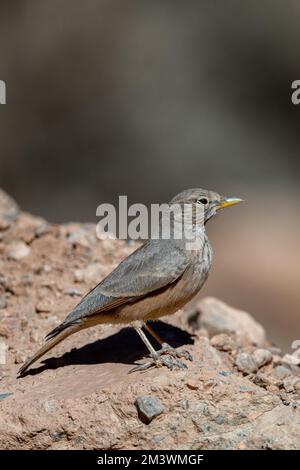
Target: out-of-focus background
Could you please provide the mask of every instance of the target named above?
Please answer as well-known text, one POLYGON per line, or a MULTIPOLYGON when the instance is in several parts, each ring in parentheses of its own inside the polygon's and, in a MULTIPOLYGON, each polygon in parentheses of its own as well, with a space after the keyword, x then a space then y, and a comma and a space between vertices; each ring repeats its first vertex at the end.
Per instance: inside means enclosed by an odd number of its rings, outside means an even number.
POLYGON ((0 105, 0 185, 18 201, 23 209, 57 222, 73 220, 96 221, 95 208, 102 202, 117 203, 119 194, 127 194, 130 202, 164 202, 184 188, 199 186, 244 198, 247 204, 229 210, 210 223, 209 233, 215 252, 214 266, 208 283, 201 295, 215 295, 235 306, 249 311, 264 324, 273 341, 289 351, 292 340, 300 338, 300 268, 299 235, 300 108, 291 103, 291 82, 300 78, 300 4, 298 0, 205 1, 87 0, 27 0, 0 3, 0 78, 7 84, 7 105, 0 105))

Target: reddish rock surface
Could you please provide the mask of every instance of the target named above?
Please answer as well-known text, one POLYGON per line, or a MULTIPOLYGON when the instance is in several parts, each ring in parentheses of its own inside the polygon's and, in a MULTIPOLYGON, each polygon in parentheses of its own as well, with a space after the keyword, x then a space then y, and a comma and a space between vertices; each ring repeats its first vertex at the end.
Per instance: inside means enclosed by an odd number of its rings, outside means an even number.
POLYGON ((0 449, 281 449, 296 449, 300 447, 299 429, 300 417, 300 369, 298 365, 286 362, 279 351, 268 343, 263 328, 249 316, 211 298, 200 301, 190 310, 163 319, 154 326, 159 334, 172 345, 189 349, 194 359, 186 370, 170 371, 164 368, 154 369, 141 373, 128 374, 135 361, 142 361, 146 351, 135 332, 125 327, 100 326, 78 333, 59 345, 33 366, 25 378, 17 379, 16 375, 21 362, 39 348, 46 333, 60 322, 83 295, 117 265, 117 263, 136 247, 121 241, 101 241, 96 239, 94 226, 73 223, 60 226, 51 225, 42 219, 23 213, 18 213, 17 206, 0 195, 0 364, 0 449), (138 407, 139 402, 149 404, 149 396, 158 407, 150 421, 142 419, 138 407))

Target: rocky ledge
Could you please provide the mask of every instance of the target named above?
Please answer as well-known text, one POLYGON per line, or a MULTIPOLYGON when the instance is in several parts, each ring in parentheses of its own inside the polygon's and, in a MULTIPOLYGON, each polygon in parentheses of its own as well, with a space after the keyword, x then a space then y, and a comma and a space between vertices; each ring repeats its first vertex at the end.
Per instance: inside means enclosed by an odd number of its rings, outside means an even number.
POLYGON ((194 361, 186 363, 188 369, 171 371, 164 368, 154 369, 141 373, 128 374, 134 363, 142 361, 146 351, 136 334, 130 328, 101 326, 84 331, 69 338, 54 349, 22 379, 16 377, 20 364, 42 344, 44 335, 59 322, 87 291, 102 279, 118 262, 136 247, 121 241, 97 241, 94 225, 73 223, 57 226, 20 211, 17 205, 4 192, 0 194, 0 449, 300 449, 300 358, 298 352, 285 356, 267 340, 264 329, 249 314, 234 309, 214 298, 200 300, 187 310, 165 318, 153 325, 161 336, 172 345, 189 349, 194 361))

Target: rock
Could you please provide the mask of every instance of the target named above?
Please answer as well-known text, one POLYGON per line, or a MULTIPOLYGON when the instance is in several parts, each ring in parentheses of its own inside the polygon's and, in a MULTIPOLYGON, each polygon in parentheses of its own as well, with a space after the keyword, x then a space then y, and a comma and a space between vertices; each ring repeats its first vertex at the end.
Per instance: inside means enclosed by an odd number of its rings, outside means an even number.
POLYGON ((25 213, 21 213, 19 217, 18 223, 22 226, 22 230, 19 234, 19 239, 23 241, 25 244, 29 245, 37 238, 38 238, 37 232, 38 232, 40 228, 45 222, 42 218, 36 217, 34 218, 30 216, 30 214, 25 213))
POLYGON ((250 343, 259 346, 263 346, 266 342, 265 332, 262 326, 257 322, 247 313, 243 311, 235 309, 220 301, 214 298, 206 298, 197 303, 197 309, 199 313, 198 325, 206 328, 211 336, 217 335, 222 333, 235 334, 238 341, 243 344, 246 343, 250 343))
POLYGON ((0 341, 0 365, 5 365, 6 363, 6 356, 7 346, 5 342, 1 340, 0 341))
POLYGON ((99 283, 99 280, 104 273, 103 267, 104 266, 97 262, 95 263, 89 264, 89 265, 82 269, 76 269, 74 272, 74 278, 75 282, 83 282, 87 284, 99 283))
POLYGON ((7 194, 4 190, 0 189, 0 217, 7 221, 11 221, 15 220, 18 216, 20 212, 20 210, 17 204, 12 197, 7 194))
POLYGON ((297 392, 300 396, 300 379, 299 379, 295 381, 294 384, 294 388, 295 392, 297 392))
POLYGON ((47 413, 54 413, 58 408, 58 404, 56 400, 46 400, 44 403, 44 408, 47 413))
POLYGON ((65 227, 66 231, 65 235, 68 242, 73 244, 74 245, 79 245, 83 247, 84 248, 90 248, 95 242, 95 236, 91 236, 91 232, 88 231, 84 225, 76 224, 67 224, 65 227))
POLYGON ((95 227, 75 223, 72 230, 67 226, 55 226, 29 214, 19 213, 0 234, 0 249, 4 256, 0 256, 0 295, 5 297, 7 304, 0 312, 0 335, 6 334, 5 342, 0 340, 5 364, 0 367, 1 389, 7 398, 0 401, 0 449, 62 449, 73 450, 101 448, 108 451, 130 449, 149 450, 178 449, 299 449, 299 401, 300 395, 299 366, 282 364, 282 353, 276 350, 276 362, 255 373, 241 373, 232 362, 243 352, 251 356, 250 362, 238 360, 247 371, 254 369, 252 352, 256 349, 267 349, 261 329, 251 317, 215 300, 203 300, 203 305, 209 305, 209 318, 222 314, 226 320, 225 331, 211 328, 210 333, 200 322, 200 311, 195 315, 194 322, 197 332, 192 335, 184 313, 179 312, 158 322, 155 327, 160 335, 172 344, 191 351, 193 362, 186 361, 188 369, 171 371, 163 367, 150 369, 143 373, 129 374, 134 364, 145 360, 146 351, 138 336, 132 329, 119 325, 102 325, 80 331, 59 344, 33 365, 27 376, 17 379, 18 363, 34 353, 42 345, 45 334, 58 325, 78 302, 73 273, 78 272, 79 291, 84 294, 105 276, 136 247, 117 240, 95 241, 95 227), (18 240, 23 242, 30 250, 30 256, 25 256, 21 262, 12 261, 6 255, 8 248, 18 240), (279 366, 288 368, 286 378, 277 378, 273 370, 279 366), (146 399, 143 422, 135 398, 146 399), (36 307, 45 313, 37 316, 36 307), (159 411, 159 417, 147 421, 159 411), (92 239, 88 249, 86 241, 92 239), (254 347, 255 340, 262 343, 254 347))
POLYGON ((225 377, 229 376, 230 374, 231 376, 231 372, 229 371, 219 371, 219 375, 221 375, 225 377))
MULTIPOLYGON (((40 362, 36 366, 39 371, 33 376, 16 379, 16 366, 10 364, 9 374, 1 381, 2 390, 9 389, 15 395, 0 403, 0 449, 57 449, 57 442, 63 449, 92 449, 96 446, 105 449, 135 448, 145 450, 205 448, 210 449, 231 448, 259 449, 265 446, 276 449, 297 449, 299 445, 299 417, 292 408, 285 406, 276 388, 272 391, 257 386, 251 382, 249 376, 244 377, 234 369, 230 370, 231 356, 227 353, 218 353, 205 337, 197 338, 190 347, 194 359, 186 370, 170 371, 164 368, 152 369, 140 375, 128 374, 134 360, 145 353, 133 331, 115 326, 109 326, 99 329, 82 331, 81 338, 75 335, 51 353, 42 367, 40 362), (77 350, 71 351, 76 346, 77 350)), ((180 324, 180 315, 175 314, 172 318, 173 324, 180 324)), ((295 393, 288 398, 292 405, 299 396, 295 393)), ((40 316, 34 316, 35 322, 46 323, 40 316)), ((166 332, 175 327, 170 324, 165 326, 166 332)))
POLYGON ((11 224, 11 222, 7 220, 0 215, 0 231, 3 231, 9 228, 11 224))
POLYGON ((137 408, 139 416, 142 422, 148 424, 156 417, 163 413, 164 408, 161 402, 158 398, 151 396, 141 396, 136 399, 135 404, 137 408))
POLYGON ((13 393, 9 391, 2 391, 4 392, 0 392, 0 401, 4 400, 6 398, 11 395, 13 395, 13 393))
POLYGON ((43 272, 47 274, 51 272, 52 270, 51 266, 47 265, 49 264, 44 264, 42 267, 43 272))
POLYGON ((272 362, 273 356, 269 350, 265 349, 257 349, 253 352, 252 356, 258 368, 260 368, 265 365, 270 364, 268 363, 272 362))
POLYGON ((50 297, 46 297, 38 301, 35 308, 37 313, 44 313, 50 312, 55 308, 55 304, 54 300, 50 297))
POLYGON ((23 352, 17 351, 17 353, 16 351, 14 355, 15 357, 14 362, 17 364, 21 364, 26 361, 27 356, 23 352))
POLYGON ((296 366, 300 365, 300 357, 297 356, 293 354, 285 354, 283 358, 282 357, 282 362, 291 365, 296 365, 296 366))
POLYGON ((215 422, 219 425, 222 425, 224 422, 224 417, 220 415, 219 415, 215 418, 215 422))
POLYGON ((40 300, 36 305, 36 311, 37 313, 50 312, 51 310, 48 302, 46 301, 48 300, 40 300))
POLYGON ((232 351, 236 349, 237 349, 237 344, 235 340, 230 336, 224 333, 220 334, 212 337, 210 341, 211 345, 217 349, 221 351, 226 351, 224 352, 232 351))
POLYGON ((20 240, 19 242, 13 242, 8 246, 7 253, 8 258, 11 259, 18 261, 28 256, 30 252, 30 247, 20 240))
POLYGON ((279 379, 283 379, 290 375, 291 374, 291 370, 290 368, 283 365, 277 365, 273 370, 274 375, 279 379))
POLYGON ((10 330, 8 326, 4 324, 1 324, 0 322, 0 336, 7 338, 11 337, 10 336, 11 331, 10 330))
POLYGON ((248 374, 255 373, 258 369, 258 367, 252 356, 249 353, 245 352, 239 352, 237 356, 235 362, 236 367, 237 366, 238 370, 246 374, 248 374))
POLYGON ((4 295, 0 295, 0 309, 2 309, 6 308, 6 300, 4 295))
POLYGON ((266 374, 261 374, 263 373, 259 372, 253 377, 253 383, 254 383, 259 386, 265 388, 272 384, 269 378, 266 374))
POLYGON ((268 348, 268 349, 274 357, 275 356, 282 356, 282 352, 280 348, 273 346, 269 347, 268 348))
POLYGON ((277 355, 273 355, 273 363, 274 367, 277 365, 281 365, 282 363, 282 356, 277 355))
POLYGON ((68 295, 73 297, 74 296, 80 296, 81 298, 82 294, 78 289, 74 288, 68 288, 70 289, 66 289, 64 292, 65 295, 68 295))
POLYGON ((291 376, 287 376, 283 381, 283 386, 286 392, 290 393, 297 389, 298 384, 297 386, 298 381, 300 384, 300 379, 299 377, 295 377, 290 375, 291 376))
POLYGON ((186 384, 189 389, 194 390, 198 390, 199 388, 199 383, 198 383, 194 380, 189 380, 186 384))
POLYGON ((50 229, 49 224, 46 223, 46 222, 42 222, 34 229, 34 233, 35 237, 40 237, 48 233, 49 233, 50 229))

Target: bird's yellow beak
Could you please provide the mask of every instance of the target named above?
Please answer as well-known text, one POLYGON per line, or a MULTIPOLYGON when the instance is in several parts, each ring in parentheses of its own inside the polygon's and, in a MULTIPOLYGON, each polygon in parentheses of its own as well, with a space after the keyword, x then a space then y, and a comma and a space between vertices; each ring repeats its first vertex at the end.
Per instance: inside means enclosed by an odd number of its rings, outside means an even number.
POLYGON ((238 204, 245 201, 239 198, 229 197, 224 197, 220 202, 217 209, 222 209, 226 207, 232 206, 238 204))

